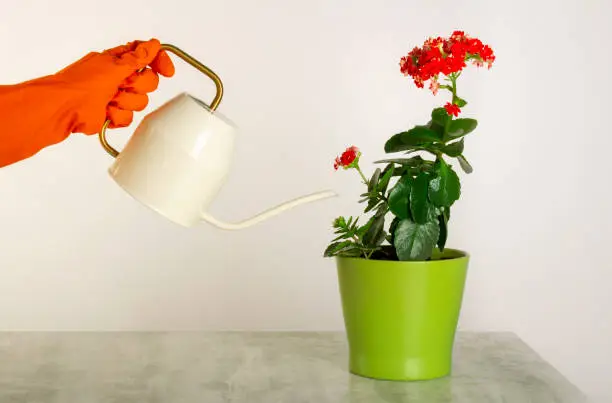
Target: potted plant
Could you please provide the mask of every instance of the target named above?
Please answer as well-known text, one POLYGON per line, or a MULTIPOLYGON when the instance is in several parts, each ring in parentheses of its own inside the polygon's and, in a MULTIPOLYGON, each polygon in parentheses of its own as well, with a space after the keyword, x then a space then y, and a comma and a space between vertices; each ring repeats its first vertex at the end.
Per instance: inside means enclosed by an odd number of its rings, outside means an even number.
POLYGON ((465 136, 477 129, 477 120, 461 116, 468 102, 458 94, 458 79, 468 65, 491 67, 495 57, 490 47, 458 30, 446 38, 428 38, 421 47, 416 47, 400 60, 400 72, 412 78, 416 87, 423 88, 427 84, 434 95, 441 91, 448 91, 449 101, 431 111, 428 121, 391 136, 383 146, 386 154, 401 153, 406 155, 375 161, 382 165, 366 178, 359 164, 361 153, 357 147, 350 147, 335 160, 334 169, 350 169, 358 173, 366 189, 358 202, 365 203, 364 213, 370 215, 369 220, 340 216, 332 222, 336 236, 326 249, 323 256, 336 258, 342 306, 350 356, 349 367, 352 373, 371 378, 393 380, 422 380, 447 376, 451 369, 453 344, 462 301, 469 257, 466 252, 446 247, 451 208, 461 195, 460 181, 454 162, 468 175, 473 170, 464 154, 465 136))

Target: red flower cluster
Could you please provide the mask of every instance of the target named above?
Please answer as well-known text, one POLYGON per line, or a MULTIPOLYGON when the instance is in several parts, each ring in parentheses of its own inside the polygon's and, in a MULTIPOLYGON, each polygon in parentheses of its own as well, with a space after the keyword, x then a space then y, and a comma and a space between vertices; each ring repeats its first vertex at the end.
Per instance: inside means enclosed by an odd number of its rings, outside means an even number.
POLYGON ((448 38, 437 37, 427 39, 421 48, 416 47, 406 56, 402 57, 399 64, 401 73, 412 77, 417 87, 423 88, 425 82, 431 79, 430 88, 435 95, 439 87, 438 80, 438 74, 448 75, 460 71, 465 67, 467 61, 471 61, 477 66, 482 66, 486 63, 489 69, 495 59, 492 49, 487 45, 483 44, 479 39, 469 37, 462 31, 456 31, 448 38))
POLYGON ((340 156, 335 158, 334 165, 334 170, 338 170, 339 167, 348 168, 357 160, 360 154, 359 149, 355 146, 351 146, 344 151, 340 156))
POLYGON ((460 107, 458 105, 452 104, 449 102, 447 102, 444 107, 448 115, 453 115, 456 117, 458 116, 461 111, 460 107))

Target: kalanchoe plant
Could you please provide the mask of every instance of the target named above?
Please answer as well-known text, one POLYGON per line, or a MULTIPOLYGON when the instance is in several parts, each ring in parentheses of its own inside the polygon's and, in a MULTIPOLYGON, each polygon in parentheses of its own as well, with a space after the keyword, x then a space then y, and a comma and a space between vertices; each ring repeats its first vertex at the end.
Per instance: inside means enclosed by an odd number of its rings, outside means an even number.
POLYGON ((476 129, 477 121, 472 118, 458 118, 468 101, 458 95, 457 81, 468 62, 479 67, 486 65, 490 68, 495 59, 492 49, 476 38, 472 38, 457 30, 448 38, 428 38, 421 48, 417 47, 399 61, 401 73, 412 78, 417 88, 423 88, 428 81, 430 89, 435 96, 440 90, 447 90, 452 98, 444 106, 433 109, 428 122, 391 136, 384 145, 385 154, 402 153, 412 156, 379 160, 375 163, 385 164, 383 169, 377 168, 368 179, 359 166, 361 153, 357 147, 350 147, 335 160, 333 168, 353 169, 357 171, 367 189, 361 196, 360 203, 366 203, 363 213, 372 214, 366 223, 359 223, 359 218, 347 217, 338 217, 333 224, 336 236, 325 250, 324 256, 362 257, 368 259, 412 261, 431 259, 436 249, 443 252, 446 242, 451 208, 461 195, 460 179, 448 160, 456 160, 463 171, 468 175, 473 170, 464 154, 465 136, 476 129), (393 216, 387 227, 388 212, 393 216), (420 154, 432 157, 427 159, 420 154))

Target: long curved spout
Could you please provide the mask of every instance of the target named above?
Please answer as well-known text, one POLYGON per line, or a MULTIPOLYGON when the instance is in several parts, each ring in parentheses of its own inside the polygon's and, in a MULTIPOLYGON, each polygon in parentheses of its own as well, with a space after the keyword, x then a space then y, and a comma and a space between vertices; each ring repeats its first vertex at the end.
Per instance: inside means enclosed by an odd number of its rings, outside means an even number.
POLYGON ((221 221, 204 212, 202 214, 202 219, 215 227, 225 230, 238 230, 247 228, 252 226, 297 206, 328 198, 337 196, 336 192, 328 191, 323 191, 300 197, 276 206, 250 218, 236 223, 229 223, 221 221))

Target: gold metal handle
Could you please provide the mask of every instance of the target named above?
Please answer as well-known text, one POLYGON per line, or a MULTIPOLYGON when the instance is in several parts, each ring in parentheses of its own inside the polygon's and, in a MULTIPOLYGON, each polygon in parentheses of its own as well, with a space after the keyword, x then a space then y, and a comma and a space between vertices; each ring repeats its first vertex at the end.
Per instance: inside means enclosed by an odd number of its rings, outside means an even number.
MULTIPOLYGON (((216 94, 209 108, 214 111, 218 106, 223 96, 223 84, 219 77, 209 68, 182 50, 173 45, 167 44, 162 44, 161 49, 173 53, 185 61, 210 78, 215 83, 216 89, 216 94)), ((111 120, 106 120, 101 129, 99 135, 99 139, 104 149, 113 157, 117 157, 120 153, 109 144, 106 137, 106 130, 111 120)))

